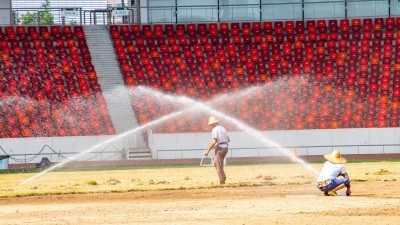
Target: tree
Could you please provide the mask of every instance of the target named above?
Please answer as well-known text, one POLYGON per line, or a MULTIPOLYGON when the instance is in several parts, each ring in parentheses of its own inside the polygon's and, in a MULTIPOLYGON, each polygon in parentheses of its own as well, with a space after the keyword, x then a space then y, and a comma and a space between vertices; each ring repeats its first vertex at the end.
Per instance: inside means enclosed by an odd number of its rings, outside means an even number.
POLYGON ((14 13, 14 18, 13 16, 14 20, 14 24, 20 24, 21 23, 21 19, 18 11, 13 11, 14 13))
POLYGON ((39 24, 42 25, 53 25, 54 23, 54 16, 48 11, 40 11, 40 19, 39 24))
POLYGON ((37 24, 37 14, 35 13, 29 12, 25 14, 23 14, 21 15, 20 20, 23 25, 33 25, 37 24))
POLYGON ((45 2, 40 6, 44 9, 42 10, 38 10, 37 13, 31 12, 27 12, 27 13, 20 16, 17 15, 15 21, 17 22, 22 21, 20 22, 24 25, 53 25, 54 23, 54 15, 50 12, 48 8, 50 7, 50 2, 49 0, 45 0, 45 2))

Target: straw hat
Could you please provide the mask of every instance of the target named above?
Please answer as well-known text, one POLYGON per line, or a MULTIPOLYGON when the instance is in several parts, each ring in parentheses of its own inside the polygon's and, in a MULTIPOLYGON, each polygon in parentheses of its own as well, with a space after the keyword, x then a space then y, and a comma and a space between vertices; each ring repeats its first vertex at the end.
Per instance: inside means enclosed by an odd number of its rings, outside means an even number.
POLYGON ((219 122, 215 117, 211 116, 210 118, 209 116, 209 120, 208 125, 213 125, 211 124, 219 123, 219 122))
POLYGON ((345 158, 341 157, 341 153, 337 150, 333 150, 331 154, 324 155, 324 158, 332 163, 337 164, 342 164, 347 162, 347 160, 345 158))

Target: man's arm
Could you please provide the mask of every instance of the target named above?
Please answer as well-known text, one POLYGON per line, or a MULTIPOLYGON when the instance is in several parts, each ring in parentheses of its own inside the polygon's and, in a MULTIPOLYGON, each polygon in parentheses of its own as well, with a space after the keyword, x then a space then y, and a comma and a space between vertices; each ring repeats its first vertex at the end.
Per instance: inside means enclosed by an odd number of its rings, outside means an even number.
POLYGON ((350 180, 349 176, 347 172, 345 172, 340 174, 337 176, 342 176, 349 181, 349 185, 350 184, 350 180))
POLYGON ((340 173, 338 176, 338 177, 341 176, 349 180, 350 180, 349 176, 347 172, 343 172, 345 173, 340 173))
POLYGON ((207 149, 207 150, 204 151, 204 155, 207 156, 211 150, 212 148, 213 150, 213 148, 217 143, 217 139, 215 138, 213 138, 212 141, 207 149))
POLYGON ((350 181, 350 180, 349 176, 347 172, 343 173, 342 176, 346 179, 350 181))
POLYGON ((351 187, 350 189, 351 184, 349 176, 347 172, 346 172, 342 174, 344 178, 348 180, 349 181, 348 186, 346 191, 346 195, 349 196, 351 195, 351 187))

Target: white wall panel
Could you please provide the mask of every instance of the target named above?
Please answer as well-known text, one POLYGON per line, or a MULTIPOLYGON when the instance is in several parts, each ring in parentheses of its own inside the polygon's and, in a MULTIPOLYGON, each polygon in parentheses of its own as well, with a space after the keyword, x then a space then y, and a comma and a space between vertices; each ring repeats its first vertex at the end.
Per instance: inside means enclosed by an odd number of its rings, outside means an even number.
MULTIPOLYGON (((265 140, 271 140, 270 144, 261 141, 254 136, 245 132, 230 132, 231 141, 230 145, 231 157, 276 156, 283 155, 275 147, 278 145, 287 148, 286 152, 290 153, 295 146, 299 155, 321 155, 326 154, 334 149, 338 149, 344 154, 367 154, 400 153, 400 141, 399 134, 400 128, 381 128, 355 129, 336 129, 314 130, 269 131, 260 133, 265 140)), ((174 150, 173 157, 182 157, 186 155, 192 155, 193 150, 197 150, 199 158, 211 138, 209 133, 196 133, 192 134, 152 134, 150 144, 153 154, 153 158, 161 157, 167 157, 165 151, 174 150), (179 150, 184 153, 178 155, 179 150), (190 154, 186 154, 185 151, 190 151, 190 154)))
MULTIPOLYGON (((267 144, 259 140, 253 135, 243 132, 230 132, 231 141, 228 157, 248 157, 281 156, 291 153, 294 147, 299 155, 321 155, 329 153, 334 149, 338 149, 344 154, 367 154, 400 153, 400 141, 399 134, 400 128, 380 128, 358 129, 350 129, 287 131, 280 131, 260 132, 263 138, 271 140, 286 148, 283 153, 276 148, 276 144, 267 144)), ((49 157, 51 161, 55 162, 64 160, 57 153, 61 153, 64 157, 69 157, 73 160, 84 161, 118 160, 122 159, 122 153, 125 149, 126 140, 120 136, 92 136, 88 137, 65 137, 43 138, 9 138, 1 139, 0 145, 4 151, 0 153, 11 155, 19 161, 32 157, 43 149, 40 156, 31 162, 39 162, 43 156, 49 157), (78 157, 77 155, 88 150, 97 144, 99 147, 78 157), (112 143, 108 143, 111 138, 115 139, 112 143)), ((149 143, 154 159, 167 159, 200 158, 211 139, 211 134, 207 133, 150 134, 149 143)), ((11 159, 9 163, 17 163, 11 159)))

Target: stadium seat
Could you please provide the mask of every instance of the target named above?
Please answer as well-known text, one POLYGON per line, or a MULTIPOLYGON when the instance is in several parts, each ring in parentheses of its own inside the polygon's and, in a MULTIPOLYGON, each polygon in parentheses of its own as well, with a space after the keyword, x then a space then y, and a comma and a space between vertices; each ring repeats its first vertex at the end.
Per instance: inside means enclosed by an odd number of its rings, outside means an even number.
MULTIPOLYGON (((89 88, 86 78, 79 80, 79 87, 83 93, 74 92, 77 88, 75 84, 71 82, 73 78, 72 72, 75 72, 82 78, 80 74, 82 67, 80 63, 80 56, 79 47, 85 46, 87 42, 78 42, 79 46, 76 45, 76 40, 74 36, 68 36, 63 33, 71 33, 71 27, 67 26, 55 26, 42 26, 37 27, 33 26, 17 26, 15 32, 13 27, 6 27, 7 37, 2 43, 2 59, 7 59, 4 62, 4 74, 9 81, 9 85, 7 89, 10 96, 17 95, 29 98, 35 98, 37 103, 30 101, 15 105, 14 109, 19 116, 17 120, 12 120, 11 123, 15 123, 15 127, 9 130, 7 135, 14 137, 64 136, 71 134, 65 129, 61 129, 64 123, 62 115, 62 111, 70 111, 68 96, 68 92, 73 96, 77 96, 81 95, 84 98, 91 98, 91 94, 89 88), (40 117, 35 116, 36 109, 40 113, 40 117), (11 76, 17 76, 18 80, 11 79, 11 76), (16 65, 15 70, 11 70, 14 64, 16 65), (65 43, 63 39, 63 35, 67 38, 65 43), (64 81, 67 85, 65 88, 64 81)), ((101 91, 96 75, 90 74, 91 84, 96 91, 101 91)), ((97 135, 108 134, 100 128, 94 133, 89 130, 84 135, 97 135)), ((70 117, 77 117, 78 115, 74 113, 70 117)), ((97 127, 100 124, 94 123, 97 127)))
MULTIPOLYGON (((259 116, 270 111, 253 102, 237 115, 241 118, 251 118, 249 123, 255 124, 262 120, 262 129, 331 129, 357 127, 384 127, 396 124, 383 110, 369 111, 362 100, 370 96, 391 96, 390 72, 394 71, 395 77, 400 75, 400 69, 392 69, 393 65, 400 65, 400 48, 392 47, 392 39, 398 37, 396 32, 398 21, 393 18, 355 18, 335 20, 281 21, 214 23, 165 24, 143 25, 138 25, 110 27, 111 34, 125 80, 128 86, 146 85, 171 94, 184 95, 204 101, 221 94, 239 91, 250 85, 268 84, 292 77, 298 82, 308 80, 310 85, 287 85, 286 94, 300 101, 294 101, 284 110, 278 105, 271 108, 277 112, 276 116, 261 120, 259 116), (325 99, 336 99, 329 108, 326 105, 325 99), (314 98, 317 104, 306 102, 309 98, 314 98), (130 29, 133 37, 124 36, 130 29)), ((172 130, 184 130, 193 131, 201 129, 197 126, 184 127, 181 125, 172 130)), ((285 88, 277 88, 280 96, 284 96, 285 88)), ((154 117, 153 113, 144 109, 150 120, 154 117)), ((62 46, 63 42, 54 42, 58 46, 62 46)), ((16 55, 22 55, 16 47, 16 55)), ((78 58, 74 52, 70 58, 78 58)), ((400 81, 392 84, 400 87, 400 81)), ((45 46, 51 42, 42 42, 45 46)))

